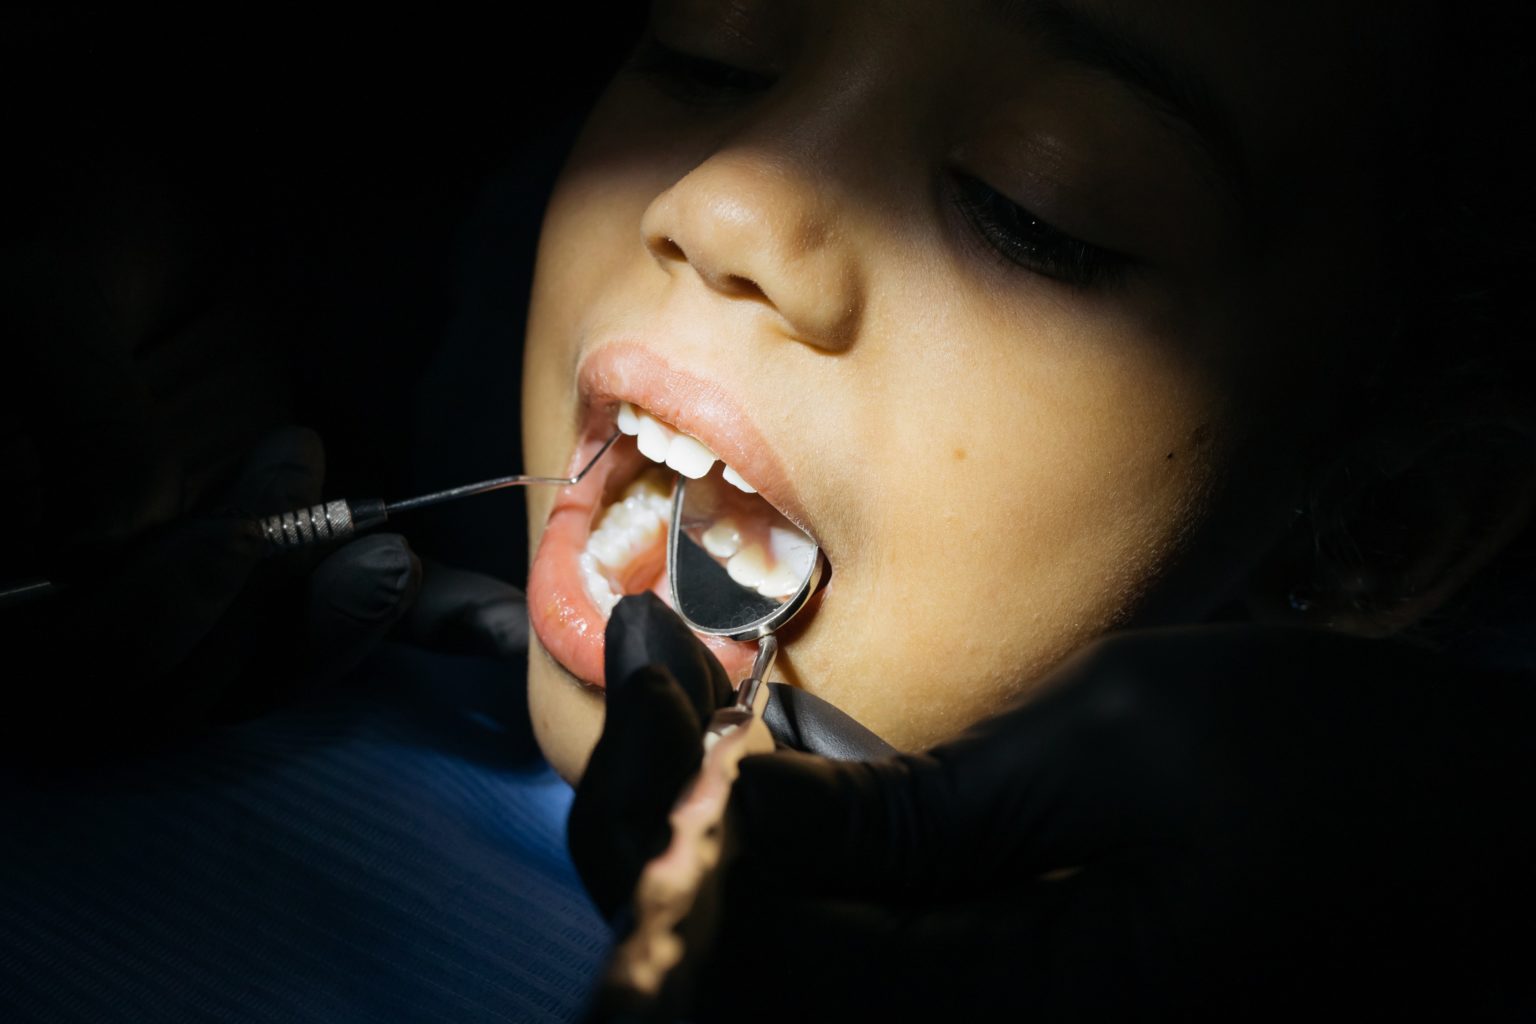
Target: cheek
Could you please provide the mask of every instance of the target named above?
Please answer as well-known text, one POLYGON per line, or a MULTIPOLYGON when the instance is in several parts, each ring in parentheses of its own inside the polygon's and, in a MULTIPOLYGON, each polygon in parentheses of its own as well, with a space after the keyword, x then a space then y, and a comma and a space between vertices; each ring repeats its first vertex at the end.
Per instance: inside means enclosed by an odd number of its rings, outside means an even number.
POLYGON ((1019 694, 1067 652, 1124 618, 1178 550, 1200 517, 1215 465, 1209 438, 1219 435, 1225 407, 1215 383, 1129 319, 1088 317, 1053 300, 1056 293, 1036 283, 1025 301, 1007 304, 953 276, 909 283, 910 306, 885 317, 876 334, 882 342, 852 356, 881 397, 870 401, 868 386, 851 399, 871 424, 857 458, 847 458, 852 493, 863 496, 861 539, 849 548, 839 568, 849 622, 823 637, 826 649, 796 651, 807 679, 825 680, 818 690, 902 747, 921 747, 952 734, 1019 694), (856 652, 859 669, 849 674, 846 655, 856 652))
POLYGON ((659 113, 655 99, 646 100, 641 90, 621 80, 604 96, 589 117, 563 169, 547 211, 540 244, 539 274, 547 288, 576 297, 598 290, 614 271, 625 267, 644 252, 640 227, 645 211, 653 201, 699 163, 710 150, 709 133, 698 126, 669 119, 659 113))
MULTIPOLYGON (((640 238, 640 221, 649 203, 664 187, 670 170, 631 139, 635 129, 619 130, 624 115, 606 100, 594 113, 572 153, 550 198, 541 230, 526 333, 522 391, 525 464, 553 473, 567 469, 572 428, 578 414, 575 371, 592 312, 610 300, 648 259, 640 238)), ((528 495, 531 538, 535 545, 555 493, 532 489, 528 495)))
MULTIPOLYGON (((784 438, 783 454, 815 508, 836 571, 825 600, 780 657, 784 676, 836 703, 902 748, 919 748, 947 737, 1021 693, 1070 650, 1121 620, 1174 557, 1201 517, 1203 496, 1220 461, 1209 438, 1221 438, 1229 407, 1182 334, 1201 332, 1175 317, 1099 312, 1046 282, 998 277, 950 259, 944 238, 923 236, 862 249, 873 287, 868 319, 855 346, 835 359, 794 346, 750 370, 757 415, 815 427, 784 438)), ((530 313, 524 392, 529 465, 568 458, 578 349, 597 316, 613 329, 654 306, 657 275, 639 235, 646 206, 693 166, 687 147, 666 144, 667 133, 626 110, 621 98, 599 109, 565 171, 546 216, 530 313)), ((551 496, 530 494, 530 523, 537 532, 551 496)))

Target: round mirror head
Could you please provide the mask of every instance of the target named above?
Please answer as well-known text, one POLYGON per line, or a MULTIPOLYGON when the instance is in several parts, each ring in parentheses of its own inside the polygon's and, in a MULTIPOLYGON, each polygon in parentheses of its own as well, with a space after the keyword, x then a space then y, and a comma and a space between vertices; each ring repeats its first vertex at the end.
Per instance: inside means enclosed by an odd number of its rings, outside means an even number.
POLYGON ((668 572, 674 608, 699 632, 739 640, 756 640, 778 629, 805 605, 821 579, 822 563, 816 543, 759 496, 741 490, 724 480, 718 471, 693 481, 679 475, 673 497, 668 552, 668 572))

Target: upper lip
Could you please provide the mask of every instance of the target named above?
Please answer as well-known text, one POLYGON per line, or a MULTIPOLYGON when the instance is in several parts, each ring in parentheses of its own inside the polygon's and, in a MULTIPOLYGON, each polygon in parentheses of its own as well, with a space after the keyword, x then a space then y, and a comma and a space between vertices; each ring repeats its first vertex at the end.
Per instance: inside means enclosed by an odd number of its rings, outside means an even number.
POLYGON ((584 357, 576 373, 585 432, 610 429, 617 401, 628 402, 703 443, 719 458, 736 469, 757 491, 760 496, 819 544, 801 500, 784 466, 735 397, 720 384, 674 366, 653 350, 635 341, 613 341, 601 345, 584 357))

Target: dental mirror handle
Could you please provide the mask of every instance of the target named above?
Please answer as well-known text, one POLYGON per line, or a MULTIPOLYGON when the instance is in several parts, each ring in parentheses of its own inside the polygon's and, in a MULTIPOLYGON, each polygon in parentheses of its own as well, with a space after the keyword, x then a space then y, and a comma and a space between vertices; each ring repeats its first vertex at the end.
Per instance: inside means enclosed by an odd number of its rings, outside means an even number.
POLYGON ((739 710, 752 713, 755 706, 758 693, 767 675, 771 671, 778 652, 778 641, 772 633, 761 638, 751 673, 738 685, 736 701, 734 707, 739 710))
POLYGON ((751 722, 757 715, 755 709, 765 678, 771 669, 778 653, 778 641, 772 633, 761 637, 751 673, 738 684, 735 702, 730 706, 718 709, 712 716, 704 737, 704 743, 706 751, 721 737, 751 722))

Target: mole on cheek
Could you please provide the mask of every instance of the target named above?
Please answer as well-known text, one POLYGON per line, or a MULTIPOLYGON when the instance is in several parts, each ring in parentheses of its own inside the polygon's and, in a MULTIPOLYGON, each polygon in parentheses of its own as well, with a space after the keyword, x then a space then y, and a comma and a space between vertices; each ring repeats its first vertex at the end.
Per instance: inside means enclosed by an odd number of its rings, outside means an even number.
POLYGON ((954 448, 953 455, 955 461, 964 461, 967 456, 965 449, 961 448, 954 448))
MULTIPOLYGON (((1202 423, 1191 432, 1189 439, 1189 448, 1198 449, 1208 443, 1212 434, 1211 425, 1207 423, 1202 423)), ((1173 461, 1176 457, 1176 451, 1168 451, 1165 456, 1165 461, 1173 461)))

